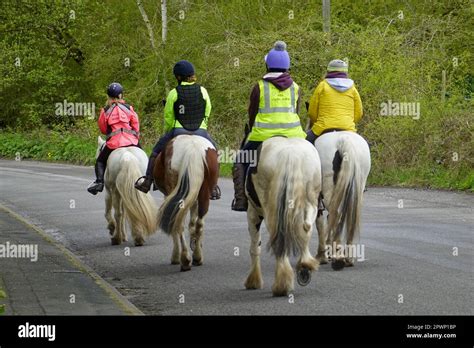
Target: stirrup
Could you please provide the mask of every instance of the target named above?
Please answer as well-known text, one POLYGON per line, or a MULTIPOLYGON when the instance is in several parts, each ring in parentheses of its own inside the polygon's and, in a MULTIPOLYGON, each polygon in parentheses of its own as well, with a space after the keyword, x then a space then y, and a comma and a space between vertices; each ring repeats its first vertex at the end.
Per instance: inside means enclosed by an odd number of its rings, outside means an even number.
POLYGON ((150 182, 150 185, 146 184, 147 182, 147 180, 149 180, 147 176, 143 176, 139 178, 138 178, 135 183, 134 186, 136 189, 144 193, 148 193, 150 189, 151 184, 150 182), (143 179, 143 181, 139 181, 143 179))
POLYGON ((210 200, 217 200, 221 198, 221 191, 219 186, 217 184, 212 190, 210 197, 210 200))

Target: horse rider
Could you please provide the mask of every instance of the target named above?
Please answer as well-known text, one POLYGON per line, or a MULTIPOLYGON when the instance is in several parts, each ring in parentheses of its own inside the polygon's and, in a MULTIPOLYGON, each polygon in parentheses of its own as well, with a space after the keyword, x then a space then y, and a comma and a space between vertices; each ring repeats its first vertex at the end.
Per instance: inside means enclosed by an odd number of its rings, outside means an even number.
POLYGON ((314 142, 318 136, 331 131, 351 131, 356 132, 355 124, 360 121, 363 113, 363 109, 361 99, 359 94, 352 79, 348 78, 348 64, 341 60, 333 60, 328 64, 326 77, 317 86, 310 100, 308 112, 310 120, 310 130, 308 130, 306 139, 314 144, 314 142))
MULTIPOLYGON (((156 144, 149 159, 146 175, 138 179, 135 184, 135 188, 145 193, 149 192, 153 179, 153 171, 155 160, 160 153, 171 139, 179 135, 186 134, 202 136, 207 139, 217 148, 216 144, 207 131, 208 122, 211 111, 211 102, 207 90, 202 86, 196 83, 195 68, 189 61, 181 60, 175 64, 173 71, 178 83, 177 87, 170 91, 167 97, 164 111, 165 125, 165 133, 156 144)), ((219 187, 216 185, 212 191, 210 199, 219 199, 221 195, 219 187)))
POLYGON ((102 149, 96 161, 95 168, 96 180, 90 184, 87 190, 94 195, 103 191, 104 183, 104 175, 108 158, 114 149, 123 147, 134 146, 139 146, 139 121, 138 116, 131 105, 126 103, 123 99, 123 88, 118 82, 113 82, 108 86, 107 91, 108 99, 106 108, 101 109, 98 123, 101 133, 106 135, 106 143, 102 149))
POLYGON ((277 41, 264 59, 266 66, 266 75, 252 88, 248 110, 249 121, 248 126, 250 132, 237 157, 233 167, 234 197, 231 208, 235 211, 247 211, 248 203, 245 191, 245 178, 250 162, 251 152, 255 155, 262 142, 273 136, 279 136, 305 138, 305 133, 302 128, 298 114, 300 105, 301 93, 299 86, 295 83, 289 73, 290 63, 290 58, 286 48, 286 43, 282 41, 277 41))

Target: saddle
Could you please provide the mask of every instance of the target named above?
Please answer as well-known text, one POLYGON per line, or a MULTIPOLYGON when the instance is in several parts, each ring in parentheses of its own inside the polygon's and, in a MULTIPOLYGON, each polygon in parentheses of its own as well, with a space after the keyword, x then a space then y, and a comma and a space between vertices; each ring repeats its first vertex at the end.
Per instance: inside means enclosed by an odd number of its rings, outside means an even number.
POLYGON ((329 128, 325 130, 318 136, 321 136, 327 133, 335 132, 344 131, 345 131, 344 129, 336 128, 329 128))

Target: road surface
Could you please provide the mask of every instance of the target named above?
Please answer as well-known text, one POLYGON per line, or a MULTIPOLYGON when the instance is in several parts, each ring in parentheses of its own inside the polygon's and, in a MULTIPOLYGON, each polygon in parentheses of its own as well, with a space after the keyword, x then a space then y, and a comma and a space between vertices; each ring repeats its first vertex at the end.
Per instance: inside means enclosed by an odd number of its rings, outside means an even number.
MULTIPOLYGON (((248 252, 249 241, 245 213, 231 212, 232 182, 221 178, 222 200, 212 202, 206 221, 204 243, 204 265, 183 273, 179 271, 179 266, 170 264, 172 240, 160 231, 150 238, 143 247, 134 247, 131 240, 120 246, 111 246, 104 216, 104 195, 93 196, 86 192, 87 185, 93 178, 93 168, 23 161, 19 162, 0 160, 0 202, 40 227, 63 244, 119 291, 144 313, 159 315, 253 315, 365 315, 369 314, 408 315, 473 315, 473 258, 474 194, 453 192, 387 188, 369 188, 365 195, 360 243, 364 245, 365 261, 356 263, 355 267, 336 272, 328 265, 322 265, 306 288, 296 285, 291 297, 272 298, 271 287, 274 276, 274 258, 266 251, 262 253, 263 289, 248 291, 243 286, 250 264, 248 252), (127 246, 131 256, 125 255, 127 246)), ((312 239, 312 251, 316 251, 317 239, 315 232, 312 239)), ((263 227, 262 236, 264 246, 268 238, 268 234, 263 227)), ((155 192, 154 196, 160 204, 163 195, 155 192)))

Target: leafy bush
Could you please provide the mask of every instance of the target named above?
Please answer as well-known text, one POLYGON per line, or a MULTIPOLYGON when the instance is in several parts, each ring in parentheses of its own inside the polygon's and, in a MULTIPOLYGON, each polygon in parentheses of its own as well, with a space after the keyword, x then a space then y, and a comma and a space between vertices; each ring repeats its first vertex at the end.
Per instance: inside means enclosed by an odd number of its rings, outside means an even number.
POLYGON ((95 161, 96 145, 88 139, 69 133, 60 134, 55 131, 43 129, 26 134, 24 133, 12 132, 8 129, 0 131, 0 156, 9 158, 32 159, 50 161, 59 161, 87 165, 92 165, 95 161))

